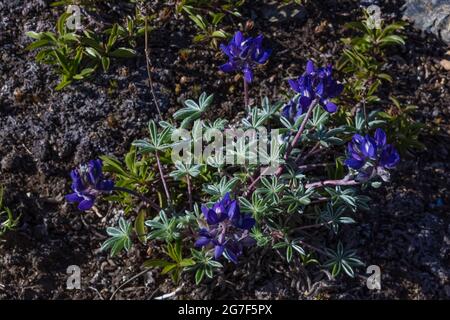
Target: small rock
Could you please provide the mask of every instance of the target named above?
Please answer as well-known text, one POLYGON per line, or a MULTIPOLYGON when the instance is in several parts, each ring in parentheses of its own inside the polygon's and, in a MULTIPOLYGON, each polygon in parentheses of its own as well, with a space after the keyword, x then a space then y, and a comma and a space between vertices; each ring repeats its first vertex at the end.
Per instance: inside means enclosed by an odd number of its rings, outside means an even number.
POLYGON ((444 59, 440 61, 440 65, 445 69, 449 71, 450 71, 450 61, 445 59, 444 59))

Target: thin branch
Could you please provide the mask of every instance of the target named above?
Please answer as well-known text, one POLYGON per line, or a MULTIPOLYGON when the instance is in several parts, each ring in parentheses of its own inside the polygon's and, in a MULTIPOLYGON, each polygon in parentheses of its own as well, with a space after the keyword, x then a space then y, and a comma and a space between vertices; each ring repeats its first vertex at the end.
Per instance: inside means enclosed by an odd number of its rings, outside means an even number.
POLYGON ((300 160, 303 160, 300 163, 304 162, 305 160, 320 150, 320 142, 317 142, 314 146, 307 154, 302 157, 302 153, 299 154, 295 160, 295 163, 299 163, 300 160))
POLYGON ((172 202, 170 194, 166 181, 165 177, 164 179, 164 174, 160 160, 158 152, 156 150, 155 154, 155 157, 157 161, 157 164, 163 185, 167 200, 170 206, 172 206, 172 202))
POLYGON ((114 291, 109 300, 112 300, 118 291, 123 287, 132 281, 148 272, 152 268, 148 268, 146 269, 132 277, 126 281, 122 284, 114 291))
POLYGON ((301 165, 296 168, 303 171, 315 169, 321 167, 325 167, 333 165, 333 163, 320 163, 318 164, 301 165))
POLYGON ((354 180, 350 180, 347 178, 343 178, 345 179, 335 180, 327 180, 310 183, 306 184, 305 187, 306 189, 315 188, 326 186, 347 186, 358 185, 362 183, 354 180))
POLYGON ((192 188, 190 179, 189 174, 186 175, 186 180, 187 184, 189 203, 190 209, 192 212, 193 208, 193 204, 192 189, 192 188))
POLYGON ((131 190, 127 188, 115 186, 114 189, 116 191, 124 192, 128 193, 137 197, 144 202, 150 205, 151 207, 159 212, 162 209, 150 199, 147 197, 133 190, 131 190))
POLYGON ((288 158, 292 150, 296 145, 300 139, 306 127, 306 125, 311 115, 317 104, 317 100, 313 100, 300 127, 292 142, 289 146, 287 151, 286 152, 285 159, 289 159, 288 158))
POLYGON ((148 18, 146 14, 145 17, 145 51, 146 65, 148 77, 148 82, 147 82, 151 92, 153 99, 154 102, 158 113, 161 120, 162 118, 163 120, 161 111, 155 94, 153 81, 151 75, 151 63, 149 51, 148 46, 148 18))
POLYGON ((298 227, 290 230, 290 233, 297 231, 303 230, 305 229, 316 228, 324 226, 332 223, 332 221, 330 221, 328 222, 320 223, 309 225, 298 227))
MULTIPOLYGON (((315 98, 311 104, 310 108, 309 108, 301 125, 291 144, 289 145, 285 155, 285 160, 287 160, 288 159, 290 154, 300 139, 306 127, 307 122, 308 122, 311 115, 317 104, 317 100, 315 98)), ((284 169, 284 165, 280 165, 275 174, 278 178, 281 175, 284 169)))
MULTIPOLYGON (((298 131, 291 144, 289 145, 285 155, 284 159, 287 160, 292 150, 295 146, 299 140, 313 111, 317 104, 317 99, 313 100, 310 107, 307 112, 303 121, 298 131)), ((249 187, 247 195, 251 195, 256 184, 261 178, 261 176, 265 174, 269 168, 268 166, 256 179, 255 179, 249 187)), ((275 176, 278 177, 282 174, 284 167, 283 165, 280 165, 275 173, 275 176)))

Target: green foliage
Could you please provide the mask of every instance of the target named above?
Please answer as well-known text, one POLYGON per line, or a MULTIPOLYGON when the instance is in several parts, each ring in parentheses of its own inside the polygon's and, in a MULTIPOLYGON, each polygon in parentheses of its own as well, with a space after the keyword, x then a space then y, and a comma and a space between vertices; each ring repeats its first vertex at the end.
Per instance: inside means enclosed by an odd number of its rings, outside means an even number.
POLYGON ((330 249, 326 249, 330 259, 325 262, 324 265, 332 270, 332 276, 335 277, 339 275, 343 270, 349 277, 354 277, 353 267, 359 266, 363 266, 365 264, 357 258, 355 250, 348 250, 344 248, 341 242, 339 242, 336 251, 330 249))
POLYGON ((199 32, 195 35, 193 39, 194 43, 203 42, 209 42, 212 48, 217 49, 219 41, 221 41, 228 38, 229 36, 224 30, 219 28, 218 26, 225 16, 225 13, 211 13, 210 11, 209 16, 204 16, 204 17, 199 14, 193 15, 189 15, 189 17, 195 24, 199 28, 199 32))
POLYGON ((168 243, 170 243, 180 238, 179 226, 179 222, 176 217, 168 218, 165 212, 161 211, 158 216, 151 220, 145 221, 145 225, 151 228, 151 231, 148 236, 149 239, 153 239, 162 240, 168 243))
POLYGON ((185 12, 198 29, 198 33, 194 36, 193 41, 195 43, 209 43, 212 48, 217 49, 218 43, 229 37, 229 34, 222 28, 220 26, 224 19, 228 15, 240 17, 241 16, 238 10, 238 8, 244 4, 245 0, 216 0, 212 1, 198 0, 180 0, 177 5, 177 13, 185 12))
MULTIPOLYGON (((142 193, 147 193, 150 189, 151 184, 155 177, 155 173, 153 169, 154 161, 153 159, 147 156, 138 157, 136 147, 131 147, 130 151, 125 155, 124 162, 122 162, 113 156, 107 156, 105 155, 100 157, 103 162, 103 171, 115 175, 115 185, 142 193)), ((128 193, 124 192, 119 192, 114 195, 109 196, 109 200, 118 202, 124 206, 125 213, 129 213, 134 210, 135 199, 128 193)))
MULTIPOLYGON (((354 251, 346 250, 339 241, 344 226, 355 223, 352 214, 360 210, 368 210, 369 197, 358 194, 357 189, 345 184, 316 184, 317 180, 337 179, 344 183, 353 177, 343 165, 343 155, 336 157, 336 152, 352 134, 387 124, 387 120, 378 120, 376 111, 366 116, 360 111, 346 121, 340 123, 318 105, 307 120, 303 114, 295 123, 279 116, 282 102, 272 103, 265 97, 259 106, 247 108, 247 113, 242 120, 235 123, 233 129, 256 129, 262 126, 278 129, 283 135, 272 137, 269 130, 267 139, 283 140, 283 147, 278 146, 262 155, 264 160, 273 156, 285 170, 280 173, 262 176, 263 164, 248 162, 231 164, 209 159, 200 159, 196 162, 171 161, 170 155, 177 144, 172 142, 171 135, 178 128, 175 123, 150 121, 148 125, 148 138, 134 141, 133 147, 125 159, 124 163, 112 157, 103 157, 105 171, 116 175, 117 186, 123 186, 151 197, 160 186, 163 177, 174 200, 172 204, 160 202, 161 209, 156 217, 150 215, 150 211, 140 208, 134 222, 134 232, 141 243, 157 249, 163 242, 168 259, 151 259, 145 262, 145 267, 162 267, 162 274, 170 274, 174 282, 179 282, 182 272, 193 272, 197 285, 206 278, 210 278, 223 267, 214 257, 215 245, 209 245, 201 249, 184 250, 187 257, 183 258, 181 244, 192 246, 198 237, 199 228, 210 228, 200 208, 202 204, 210 208, 227 194, 238 201, 240 212, 255 219, 256 223, 252 229, 243 232, 255 240, 257 246, 277 250, 288 263, 317 264, 323 268, 329 268, 335 277, 342 272, 354 276, 354 269, 361 264, 354 251), (313 151, 319 158, 328 159, 333 157, 334 162, 322 164, 313 163, 313 171, 303 162, 313 151), (292 141, 304 120, 304 134, 288 155, 286 145, 292 141), (187 205, 186 186, 189 182, 191 202, 187 205), (159 175, 150 173, 155 170, 155 162, 161 163, 159 175), (337 251, 329 249, 337 246, 337 251)), ((173 118, 184 128, 191 127, 191 136, 182 141, 190 151, 199 137, 208 138, 212 128, 226 131, 226 121, 217 118, 214 122, 203 122, 202 116, 212 103, 212 97, 203 93, 197 102, 188 99, 173 118)), ((114 254, 123 248, 129 248, 129 239, 133 228, 130 226, 107 232, 113 237, 103 245, 115 249, 114 254)), ((237 137, 234 141, 232 155, 247 157, 248 146, 237 137)), ((233 225, 219 224, 216 231, 233 232, 233 225)), ((363 187, 373 186, 380 181, 371 180, 363 183, 363 187)), ((130 201, 130 208, 135 208, 135 204, 130 201)))
POLYGON ((337 64, 337 68, 347 74, 351 75, 345 87, 346 91, 349 92, 354 100, 359 101, 363 100, 368 103, 378 102, 379 99, 376 93, 383 81, 392 82, 391 76, 384 71, 386 63, 385 55, 387 47, 394 45, 405 45, 404 38, 397 33, 404 28, 405 23, 401 22, 392 23, 386 26, 381 19, 379 29, 374 24, 373 19, 366 11, 364 12, 365 18, 361 21, 346 23, 347 28, 356 32, 360 35, 350 38, 346 38, 342 40, 347 46, 337 64))
POLYGON ((391 107, 384 112, 378 114, 380 118, 386 121, 386 131, 393 139, 394 144, 402 155, 406 155, 414 150, 421 150, 425 149, 425 145, 418 140, 421 132, 424 128, 424 124, 416 122, 412 119, 412 115, 418 107, 410 105, 402 105, 395 97, 390 97, 392 103, 391 107))
POLYGON ((241 16, 238 10, 245 2, 245 0, 180 0, 177 4, 177 13, 183 12, 183 11, 190 15, 203 10, 212 10, 224 12, 227 12, 235 16, 241 16))
POLYGON ((203 165, 196 164, 198 165, 184 164, 184 163, 180 161, 176 161, 174 165, 176 169, 170 173, 170 176, 177 180, 181 180, 183 178, 188 177, 186 176, 196 177, 200 174, 202 166, 203 165))
POLYGON ((136 46, 136 39, 144 34, 143 20, 140 16, 135 18, 127 17, 126 24, 124 27, 117 24, 99 34, 89 30, 85 30, 82 36, 74 32, 69 32, 66 25, 67 20, 72 14, 65 12, 58 19, 56 26, 56 33, 48 32, 27 32, 26 35, 35 40, 26 48, 29 50, 40 50, 36 55, 36 61, 47 64, 52 65, 60 76, 60 82, 55 89, 60 90, 69 85, 75 81, 83 80, 91 76, 101 66, 105 72, 109 70, 111 59, 120 58, 131 58, 135 57, 136 53, 133 49, 126 47, 126 45, 136 46))
POLYGON ((164 128, 162 132, 158 134, 158 129, 156 124, 152 119, 148 125, 149 136, 149 140, 137 140, 133 142, 133 146, 139 149, 140 153, 144 154, 153 153, 160 151, 164 151, 170 147, 170 142, 171 128, 169 127, 164 128))
POLYGON ((81 43, 85 46, 84 50, 97 64, 102 66, 104 71, 107 72, 110 66, 111 58, 133 58, 137 53, 132 49, 124 47, 116 47, 119 39, 118 24, 114 24, 112 28, 106 30, 103 36, 97 36, 93 31, 84 31, 84 37, 81 38, 81 43))
POLYGON ((347 122, 355 127, 355 132, 365 132, 371 128, 379 126, 381 121, 388 135, 393 138, 393 142, 402 156, 413 150, 421 150, 425 147, 419 141, 419 134, 424 125, 413 121, 411 114, 415 111, 415 106, 402 106, 396 98, 390 96, 391 106, 379 112, 371 111, 368 115, 366 110, 373 105, 381 102, 378 92, 383 82, 393 82, 392 77, 387 71, 387 48, 393 46, 403 46, 405 42, 404 38, 399 34, 404 28, 405 22, 396 22, 386 25, 381 21, 380 28, 376 28, 373 19, 365 11, 365 18, 361 21, 348 23, 347 28, 358 33, 358 36, 342 39, 346 46, 337 64, 338 69, 350 76, 345 84, 345 90, 352 106, 359 102, 357 106, 361 109, 356 111, 356 122, 353 122, 348 111, 343 108, 340 112, 341 115, 345 114, 347 122))
POLYGON ((19 223, 20 217, 15 218, 12 212, 9 208, 5 206, 4 201, 4 188, 0 186, 0 237, 4 235, 7 232, 13 230, 17 227, 19 223))
POLYGON ((300 240, 298 239, 290 240, 286 239, 283 241, 279 242, 274 245, 273 244, 273 249, 278 249, 285 248, 286 252, 286 259, 289 264, 291 262, 293 257, 293 253, 295 252, 301 255, 305 255, 305 253, 304 249, 300 246, 300 240))
POLYGON ((146 244, 147 240, 147 229, 145 225, 145 221, 147 214, 146 210, 145 209, 141 209, 137 216, 135 220, 134 227, 134 229, 138 238, 141 243, 146 244))
POLYGON ((118 253, 124 249, 128 252, 131 247, 132 242, 130 237, 132 230, 132 225, 122 217, 119 220, 118 228, 114 227, 108 227, 106 231, 110 238, 104 242, 102 246, 101 245, 101 250, 106 250, 110 249, 111 256, 115 256, 118 253))
POLYGON ((203 113, 205 113, 208 108, 211 104, 213 100, 214 95, 212 94, 208 96, 204 93, 202 93, 199 98, 198 103, 193 100, 189 99, 184 102, 185 107, 180 109, 175 112, 173 116, 175 120, 181 120, 181 128, 185 128, 193 122, 201 117, 203 113))
POLYGON ((74 33, 68 31, 66 25, 66 21, 70 14, 65 12, 59 18, 56 27, 56 33, 48 32, 43 32, 39 33, 33 32, 27 32, 26 35, 36 40, 27 47, 28 50, 40 49, 40 51, 36 56, 36 61, 48 64, 53 65, 62 78, 56 88, 58 91, 76 80, 81 80, 91 75, 95 70, 95 66, 83 64, 84 51, 80 44, 79 36, 74 33))
POLYGON ((195 261, 195 265, 187 269, 190 271, 195 271, 195 281, 198 286, 201 283, 205 276, 205 274, 208 278, 213 279, 214 269, 218 269, 223 268, 223 265, 219 262, 213 259, 213 258, 207 251, 203 250, 199 251, 191 248, 192 259, 195 261))
POLYGON ((158 260, 154 259, 152 260, 148 260, 144 262, 144 267, 150 268, 153 267, 161 267, 162 269, 161 274, 169 274, 172 280, 176 285, 179 281, 182 273, 189 267, 194 266, 196 262, 192 259, 188 258, 183 258, 182 253, 182 247, 180 242, 174 243, 176 244, 168 243, 166 247, 165 254, 171 259, 170 261, 164 260, 158 260))

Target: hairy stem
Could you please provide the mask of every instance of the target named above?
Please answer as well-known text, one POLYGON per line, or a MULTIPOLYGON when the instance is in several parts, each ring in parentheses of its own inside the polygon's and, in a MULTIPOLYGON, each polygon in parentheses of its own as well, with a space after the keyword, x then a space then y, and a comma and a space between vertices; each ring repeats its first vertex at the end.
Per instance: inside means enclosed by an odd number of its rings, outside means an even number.
POLYGON ((150 205, 151 207, 159 212, 162 209, 150 199, 147 197, 133 190, 126 188, 115 186, 114 189, 116 191, 125 192, 137 197, 138 198, 144 202, 150 205))
POLYGON ((292 142, 288 147, 287 151, 286 152, 285 159, 287 160, 292 150, 296 145, 300 139, 302 135, 308 121, 311 115, 317 104, 317 99, 313 100, 299 129, 292 142))
POLYGON ((145 51, 146 65, 148 77, 148 85, 150 89, 157 111, 160 118, 162 121, 162 116, 158 102, 155 94, 153 82, 151 75, 151 64, 149 52, 148 47, 148 18, 146 14, 144 19, 145 21, 145 51))
MULTIPOLYGON (((285 160, 287 160, 292 150, 298 142, 302 134, 311 115, 317 103, 317 99, 316 99, 314 100, 313 100, 310 107, 307 112, 303 121, 298 131, 291 144, 289 145, 285 155, 285 160)), ((251 184, 248 189, 247 195, 251 195, 256 184, 261 178, 262 174, 263 176, 269 168, 266 168, 251 184)), ((284 168, 283 165, 280 165, 275 173, 275 176, 278 177, 282 174, 284 168)))
POLYGON ((190 178, 188 174, 187 173, 186 178, 187 186, 189 202, 190 209, 192 212, 193 208, 193 204, 192 189, 190 178))
POLYGON ((297 169, 304 171, 315 169, 321 167, 325 167, 333 165, 333 163, 320 163, 316 164, 311 164, 298 166, 297 169))
POLYGON ((163 186, 169 205, 172 206, 172 202, 170 194, 166 181, 160 160, 160 158, 158 153, 156 150, 155 155, 157 162, 157 164, 161 178, 161 179, 163 186))
POLYGON ((315 188, 326 186, 347 186, 358 185, 361 183, 359 182, 354 180, 350 180, 347 178, 342 178, 344 179, 336 180, 327 180, 310 183, 306 184, 305 187, 306 189, 315 188))

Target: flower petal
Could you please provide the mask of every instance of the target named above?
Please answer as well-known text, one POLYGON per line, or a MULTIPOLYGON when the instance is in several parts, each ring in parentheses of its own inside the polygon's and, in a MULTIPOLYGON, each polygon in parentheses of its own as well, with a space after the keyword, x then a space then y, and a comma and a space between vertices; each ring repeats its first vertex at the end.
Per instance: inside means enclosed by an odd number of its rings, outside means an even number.
POLYGON ((236 71, 236 65, 231 62, 229 62, 224 64, 219 67, 221 71, 225 72, 227 73, 236 71))
MULTIPOLYGON (((300 104, 302 108, 306 109, 311 105, 312 101, 312 99, 310 97, 306 96, 301 96, 299 99, 299 104, 300 104)), ((305 111, 304 109, 303 111, 305 111)))
POLYGON ((336 112, 338 107, 337 106, 336 104, 328 100, 324 101, 323 107, 327 112, 332 113, 336 112))
POLYGON ((232 249, 227 247, 226 249, 225 247, 225 252, 226 256, 229 260, 235 264, 239 263, 238 262, 238 253, 234 252, 233 251, 232 249))
POLYGON ((214 252, 214 256, 216 260, 220 258, 221 257, 223 253, 225 248, 224 245, 216 245, 215 248, 214 252))
POLYGON ((380 128, 377 128, 375 132, 374 138, 375 138, 376 143, 378 147, 382 147, 386 145, 386 135, 384 131, 380 128))
POLYGON ((200 239, 199 237, 195 243, 195 247, 199 248, 207 245, 211 242, 211 239, 207 237, 200 237, 200 239))
POLYGON ((84 200, 85 199, 81 196, 80 196, 76 193, 73 193, 66 195, 65 198, 67 201, 71 203, 76 202, 80 202, 84 200))
POLYGON ((364 161, 363 160, 359 160, 352 158, 348 158, 350 159, 346 159, 344 163, 345 165, 353 169, 358 170, 364 165, 364 161))
POLYGON ((240 228, 245 230, 249 230, 252 229, 256 222, 255 219, 249 216, 246 216, 242 218, 242 222, 240 224, 240 228))
POLYGON ((235 200, 233 201, 232 201, 229 207, 227 214, 229 219, 233 221, 234 220, 239 219, 240 214, 240 210, 236 200, 235 200))
POLYGON ((306 66, 306 73, 309 75, 313 74, 315 72, 315 68, 314 64, 312 60, 308 60, 306 66))
POLYGON ((264 64, 269 58, 271 54, 272 50, 269 49, 262 52, 256 60, 259 64, 264 64))
POLYGON ((232 41, 237 47, 241 46, 242 43, 244 39, 243 35, 241 31, 237 31, 234 36, 232 40, 232 41))
POLYGON ((298 93, 302 93, 301 92, 299 85, 298 79, 289 79, 288 82, 290 86, 292 89, 293 90, 298 93))
POLYGON ((96 199, 92 197, 84 200, 79 203, 78 208, 79 210, 84 211, 91 209, 93 207, 95 200, 96 199))

